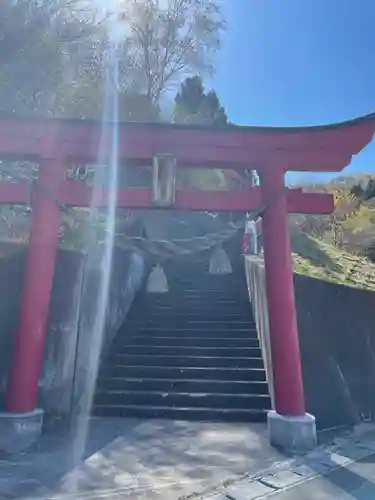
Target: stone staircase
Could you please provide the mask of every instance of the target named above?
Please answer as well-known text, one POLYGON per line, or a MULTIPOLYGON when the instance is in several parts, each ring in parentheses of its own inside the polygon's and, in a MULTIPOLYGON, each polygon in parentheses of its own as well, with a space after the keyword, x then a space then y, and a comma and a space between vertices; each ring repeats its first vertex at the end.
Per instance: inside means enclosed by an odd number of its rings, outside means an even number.
POLYGON ((112 416, 219 421, 264 421, 271 404, 266 381, 264 367, 251 308, 248 298, 242 261, 237 262, 231 275, 217 276, 209 275, 207 261, 175 262, 166 269, 169 283, 169 294, 140 294, 130 310, 126 322, 119 331, 110 351, 103 361, 98 380, 93 414, 99 416, 112 416))

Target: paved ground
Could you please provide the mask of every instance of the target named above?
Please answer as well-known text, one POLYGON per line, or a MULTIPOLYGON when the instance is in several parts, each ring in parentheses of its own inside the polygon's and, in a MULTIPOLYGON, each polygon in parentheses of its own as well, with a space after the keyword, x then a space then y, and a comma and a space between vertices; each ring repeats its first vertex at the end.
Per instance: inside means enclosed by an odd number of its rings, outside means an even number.
POLYGON ((303 457, 299 457, 276 464, 269 469, 254 475, 249 474, 241 479, 220 487, 210 493, 197 497, 206 500, 250 500, 271 498, 277 500, 373 500, 375 496, 375 427, 362 425, 354 433, 338 438, 332 443, 321 447, 303 457))
POLYGON ((278 500, 329 500, 333 499, 348 500, 373 500, 375 497, 375 453, 367 457, 342 468, 337 469, 327 475, 306 482, 287 491, 281 492, 273 497, 278 500))
POLYGON ((289 458, 279 454, 268 445, 265 425, 191 423, 159 420, 145 421, 130 419, 93 419, 87 436, 84 457, 80 460, 81 439, 72 440, 66 435, 44 437, 40 449, 17 458, 0 460, 0 500, 15 499, 93 500, 104 499, 191 500, 249 500, 273 498, 277 500, 373 500, 375 496, 375 425, 361 425, 356 431, 329 441, 305 456, 289 458))
POLYGON ((174 500, 210 489, 226 480, 233 480, 248 472, 254 474, 279 462, 284 458, 268 445, 265 425, 256 424, 227 424, 191 423, 162 420, 144 421, 129 419, 92 419, 84 459, 76 466, 80 445, 79 440, 72 441, 66 436, 43 439, 40 450, 17 459, 0 461, 0 498, 38 499, 81 500, 130 498, 136 500, 140 499, 174 500))

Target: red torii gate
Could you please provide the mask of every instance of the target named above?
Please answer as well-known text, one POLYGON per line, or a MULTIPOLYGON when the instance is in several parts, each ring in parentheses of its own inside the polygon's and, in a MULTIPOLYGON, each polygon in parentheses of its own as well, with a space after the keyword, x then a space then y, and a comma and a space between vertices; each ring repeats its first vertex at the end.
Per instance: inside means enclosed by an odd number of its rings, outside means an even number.
MULTIPOLYGON (((260 179, 260 186, 233 192, 196 191, 187 189, 177 190, 173 207, 177 209, 246 212, 256 211, 272 200, 263 213, 264 250, 276 409, 277 413, 289 417, 305 416, 305 408, 295 307, 290 244, 287 222, 287 212, 318 213, 331 213, 333 209, 333 196, 322 194, 308 194, 298 190, 284 190, 284 175, 286 171, 302 171, 339 172, 350 163, 352 155, 359 153, 372 139, 375 129, 374 114, 341 124, 321 127, 289 128, 244 127, 230 126, 220 130, 186 126, 142 124, 119 124, 119 162, 128 166, 150 164, 155 156, 161 153, 167 153, 175 158, 179 167, 231 168, 240 172, 250 168, 256 170, 260 179)), ((42 361, 46 322, 52 285, 60 222, 60 208, 54 197, 66 205, 89 206, 93 195, 92 188, 81 182, 66 179, 66 169, 72 162, 96 162, 101 138, 101 123, 67 120, 5 118, 0 120, 0 157, 36 161, 40 167, 39 178, 34 187, 32 198, 32 221, 18 328, 16 333, 6 396, 6 411, 12 413, 31 413, 36 407, 39 375, 42 361)), ((128 189, 118 190, 118 206, 130 208, 153 208, 151 189, 128 189)), ((0 183, 0 203, 27 203, 29 198, 29 183, 21 181, 16 183, 0 183)), ((98 204, 106 204, 107 194, 103 190, 98 204)))

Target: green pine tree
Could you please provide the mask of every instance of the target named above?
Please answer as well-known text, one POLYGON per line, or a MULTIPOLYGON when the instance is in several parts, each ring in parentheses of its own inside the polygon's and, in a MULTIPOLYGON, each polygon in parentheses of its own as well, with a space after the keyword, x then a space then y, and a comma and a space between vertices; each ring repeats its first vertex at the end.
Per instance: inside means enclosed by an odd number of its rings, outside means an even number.
POLYGON ((175 99, 174 114, 174 123, 197 124, 219 126, 228 124, 227 116, 224 108, 221 104, 216 92, 212 90, 208 92, 205 91, 201 77, 195 76, 186 79, 181 85, 181 89, 177 94, 175 99))

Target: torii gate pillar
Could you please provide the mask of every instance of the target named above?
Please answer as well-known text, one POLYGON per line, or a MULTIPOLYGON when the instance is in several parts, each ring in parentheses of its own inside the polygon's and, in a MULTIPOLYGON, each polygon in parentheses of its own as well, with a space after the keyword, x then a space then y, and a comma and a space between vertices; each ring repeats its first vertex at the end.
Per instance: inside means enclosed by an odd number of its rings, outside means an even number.
POLYGON ((310 449, 316 444, 316 433, 315 418, 305 412, 305 404, 298 335, 294 290, 291 250, 288 221, 287 196, 284 183, 284 168, 259 170, 263 202, 266 206, 262 223, 269 325, 274 385, 275 410, 268 413, 268 421, 271 444, 281 447, 290 449, 294 447, 310 449))
POLYGON ((60 224, 60 209, 57 202, 58 189, 62 183, 64 173, 60 159, 40 159, 40 176, 33 192, 32 206, 33 210, 24 281, 21 300, 19 322, 14 341, 12 362, 8 379, 5 406, 8 413, 24 414, 36 411, 38 391, 38 381, 42 364, 46 325, 54 273, 55 261, 58 243, 60 224))

